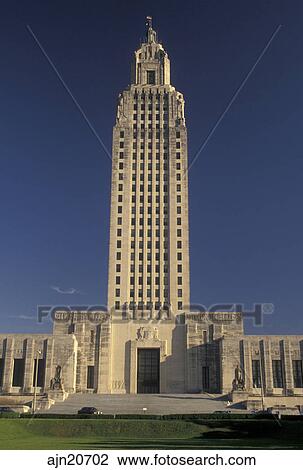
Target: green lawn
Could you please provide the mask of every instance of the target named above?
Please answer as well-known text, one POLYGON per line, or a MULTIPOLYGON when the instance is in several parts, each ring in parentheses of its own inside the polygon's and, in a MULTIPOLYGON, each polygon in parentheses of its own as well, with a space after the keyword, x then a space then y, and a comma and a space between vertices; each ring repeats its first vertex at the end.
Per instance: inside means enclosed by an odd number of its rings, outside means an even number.
POLYGON ((219 448, 223 449, 234 448, 271 448, 298 449, 303 448, 303 422, 282 422, 280 426, 276 421, 261 420, 251 421, 246 420, 227 422, 221 421, 211 422, 175 420, 169 421, 122 419, 94 420, 72 419, 29 419, 0 419, 0 449, 85 449, 89 450, 108 449, 182 449, 219 448))

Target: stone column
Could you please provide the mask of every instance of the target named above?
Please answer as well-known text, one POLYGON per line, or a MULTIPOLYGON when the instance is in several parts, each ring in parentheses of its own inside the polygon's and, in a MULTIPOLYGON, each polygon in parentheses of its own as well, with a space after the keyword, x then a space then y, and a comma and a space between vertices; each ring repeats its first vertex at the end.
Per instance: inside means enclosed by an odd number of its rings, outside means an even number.
POLYGON ((245 381, 245 385, 246 391, 251 393, 253 391, 252 374, 252 364, 251 349, 251 345, 249 340, 244 339, 242 342, 243 358, 244 373, 245 381))
POLYGON ((292 361, 290 349, 290 343, 288 339, 286 339, 281 341, 281 349, 283 360, 284 379, 284 383, 285 395, 293 395, 294 393, 294 384, 292 368, 292 361))
POLYGON ((54 375, 53 365, 54 345, 54 337, 46 339, 46 344, 45 365, 45 381, 44 388, 45 390, 49 390, 50 386, 50 382, 54 375))
POLYGON ((97 371, 98 369, 97 393, 111 393, 111 330, 111 322, 109 321, 100 325, 100 330, 99 349, 97 371))
POLYGON ((33 338, 27 338, 26 340, 25 357, 24 380, 24 392, 29 393, 33 393, 34 389, 33 390, 33 385, 34 363, 34 359, 36 358, 35 349, 35 342, 33 338))
POLYGON ((130 352, 130 393, 133 394, 137 393, 137 382, 136 378, 137 374, 137 341, 131 341, 130 352))
POLYGON ((270 340, 266 339, 261 341, 263 357, 263 361, 261 361, 261 374, 263 371, 263 382, 265 377, 265 383, 263 383, 263 388, 264 388, 265 395, 272 395, 273 393, 273 375, 272 368, 271 347, 270 340))
POLYGON ((5 341, 5 346, 4 365, 3 380, 3 384, 2 391, 6 393, 10 393, 12 390, 12 383, 14 363, 14 345, 15 341, 13 337, 8 337, 5 341))
POLYGON ((85 326, 86 326, 84 322, 75 323, 75 329, 74 333, 77 339, 78 343, 78 353, 76 373, 76 392, 86 392, 87 388, 87 361, 85 335, 85 326))

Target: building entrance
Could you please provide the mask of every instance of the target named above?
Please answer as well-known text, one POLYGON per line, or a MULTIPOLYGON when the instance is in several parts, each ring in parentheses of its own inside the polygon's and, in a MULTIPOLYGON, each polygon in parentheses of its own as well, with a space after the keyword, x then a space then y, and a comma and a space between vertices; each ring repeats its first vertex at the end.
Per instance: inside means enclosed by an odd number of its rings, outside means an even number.
POLYGON ((146 394, 156 394, 160 392, 160 386, 159 388, 160 378, 160 348, 139 348, 137 351, 137 393, 146 394))

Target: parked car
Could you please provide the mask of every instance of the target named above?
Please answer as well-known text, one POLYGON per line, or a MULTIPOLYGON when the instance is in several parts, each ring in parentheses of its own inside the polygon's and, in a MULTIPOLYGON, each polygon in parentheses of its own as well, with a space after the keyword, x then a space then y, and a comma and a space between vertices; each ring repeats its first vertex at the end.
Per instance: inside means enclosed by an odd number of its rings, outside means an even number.
POLYGON ((95 415, 99 415, 103 413, 95 407, 84 407, 79 410, 78 409, 78 414, 84 414, 95 415))
POLYGON ((0 413, 14 413, 14 410, 11 408, 7 406, 0 406, 0 413))
POLYGON ((6 415, 19 416, 19 413, 17 411, 10 407, 6 406, 0 406, 0 415, 4 414, 6 415))

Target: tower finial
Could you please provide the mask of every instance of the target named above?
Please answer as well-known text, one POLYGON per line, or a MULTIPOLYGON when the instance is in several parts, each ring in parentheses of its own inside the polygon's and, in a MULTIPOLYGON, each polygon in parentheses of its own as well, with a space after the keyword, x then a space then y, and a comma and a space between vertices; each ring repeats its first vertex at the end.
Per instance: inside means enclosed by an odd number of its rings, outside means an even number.
POLYGON ((146 39, 148 43, 152 43, 157 42, 157 37, 156 33, 153 29, 152 24, 152 18, 151 16, 147 16, 146 19, 146 28, 147 26, 146 35, 146 39))
POLYGON ((146 19, 146 26, 149 28, 147 29, 152 28, 152 18, 151 16, 147 16, 146 19))

